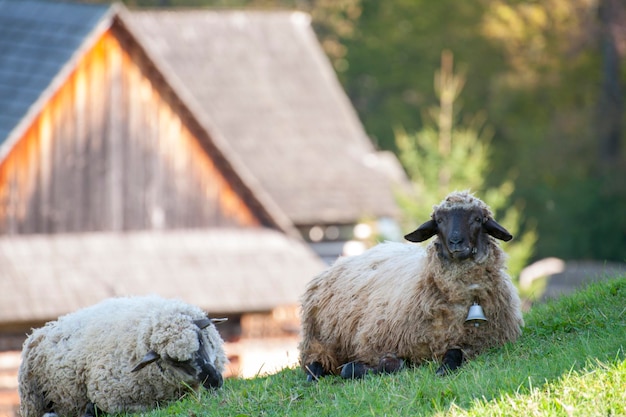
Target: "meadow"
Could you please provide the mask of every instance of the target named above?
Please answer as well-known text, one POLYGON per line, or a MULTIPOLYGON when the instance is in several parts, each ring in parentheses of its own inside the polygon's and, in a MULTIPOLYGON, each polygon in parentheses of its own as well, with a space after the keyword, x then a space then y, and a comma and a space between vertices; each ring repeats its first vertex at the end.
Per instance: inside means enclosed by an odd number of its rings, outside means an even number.
POLYGON ((345 381, 337 377, 322 378, 318 383, 308 383, 300 369, 287 369, 273 375, 247 379, 228 379, 220 391, 192 394, 168 407, 144 414, 148 417, 181 416, 189 417, 212 416, 250 417, 268 416, 525 416, 626 416, 626 277, 616 277, 605 282, 593 284, 573 294, 532 308, 525 316, 526 325, 520 341, 490 351, 467 363, 459 372, 447 377, 435 377, 436 363, 430 363, 391 375, 368 376, 362 380, 345 381))

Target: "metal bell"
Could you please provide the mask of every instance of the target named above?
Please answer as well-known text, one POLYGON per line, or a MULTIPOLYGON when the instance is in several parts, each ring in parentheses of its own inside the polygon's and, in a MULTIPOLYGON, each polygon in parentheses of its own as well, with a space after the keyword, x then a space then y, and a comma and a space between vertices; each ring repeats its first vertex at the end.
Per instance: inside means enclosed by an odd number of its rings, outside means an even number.
POLYGON ((480 323, 488 321, 484 314, 482 308, 479 304, 475 302, 469 309, 468 314, 465 321, 469 322, 475 326, 475 327, 479 327, 480 323))

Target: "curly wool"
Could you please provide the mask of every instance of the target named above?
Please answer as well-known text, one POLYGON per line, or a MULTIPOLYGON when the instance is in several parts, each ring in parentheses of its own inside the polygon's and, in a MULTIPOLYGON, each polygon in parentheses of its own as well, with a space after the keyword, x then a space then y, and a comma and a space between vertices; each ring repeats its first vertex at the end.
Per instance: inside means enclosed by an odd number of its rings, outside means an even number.
POLYGON ((446 210, 459 209, 471 210, 477 208, 483 211, 485 217, 493 217, 493 214, 488 206, 483 201, 476 197, 469 191, 465 190, 466 191, 456 191, 449 194, 440 204, 433 206, 433 213, 446 210))
MULTIPOLYGON (((478 261, 467 261, 459 263, 443 263, 437 254, 436 239, 425 249, 417 245, 389 242, 380 244, 358 256, 339 259, 334 265, 314 278, 309 284, 302 299, 302 340, 300 344, 300 360, 303 367, 318 361, 326 371, 337 374, 342 364, 358 360, 374 368, 385 355, 393 355, 416 364, 432 359, 441 360, 447 350, 453 348, 462 349, 469 358, 489 348, 518 339, 523 325, 520 300, 516 290, 505 271, 506 256, 493 238, 489 237, 487 254, 478 261), (489 321, 477 328, 465 323, 469 308, 477 299, 489 321)), ((466 191, 452 194, 433 210, 450 210, 454 208, 479 208, 491 213, 484 203, 466 191)))
POLYGON ((220 374, 227 362, 222 346, 223 342, 213 324, 201 330, 193 322, 207 318, 200 308, 175 300, 168 300, 153 296, 143 297, 115 298, 61 317, 34 331, 25 342, 22 354, 22 364, 18 374, 21 403, 21 416, 26 417, 41 417, 50 403, 54 403, 54 412, 64 416, 81 416, 91 402, 100 410, 108 413, 137 412, 155 408, 159 403, 177 399, 189 388, 197 389, 199 382, 171 366, 151 365, 137 372, 130 371, 150 350, 177 361, 188 361, 200 347, 199 336, 209 348, 210 358, 220 374))

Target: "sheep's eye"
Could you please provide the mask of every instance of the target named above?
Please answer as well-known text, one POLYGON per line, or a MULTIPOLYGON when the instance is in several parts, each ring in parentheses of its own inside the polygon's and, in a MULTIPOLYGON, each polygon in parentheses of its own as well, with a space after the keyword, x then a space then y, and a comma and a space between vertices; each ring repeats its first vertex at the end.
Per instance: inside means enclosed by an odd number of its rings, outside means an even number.
POLYGON ((172 365, 172 366, 181 370, 188 374, 193 375, 196 371, 193 365, 191 360, 179 361, 169 358, 169 359, 168 363, 172 365))
POLYGON ((439 224, 441 224, 443 221, 443 219, 441 218, 439 218, 435 221, 439 224))
POLYGON ((476 217, 475 220, 477 222, 482 223, 482 218, 480 217, 476 217))

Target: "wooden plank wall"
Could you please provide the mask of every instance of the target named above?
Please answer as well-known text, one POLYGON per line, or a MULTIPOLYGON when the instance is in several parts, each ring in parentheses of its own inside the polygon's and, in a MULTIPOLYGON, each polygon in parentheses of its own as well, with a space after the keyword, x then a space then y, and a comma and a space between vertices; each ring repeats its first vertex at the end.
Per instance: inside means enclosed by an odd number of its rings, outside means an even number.
POLYGON ((186 125, 184 110, 178 108, 171 92, 143 59, 139 50, 110 30, 104 34, 84 57, 67 81, 54 96, 33 124, 0 165, 0 234, 75 232, 79 231, 155 229, 243 225, 248 226, 258 225, 263 218, 247 205, 236 185, 227 179, 203 145, 186 125))

